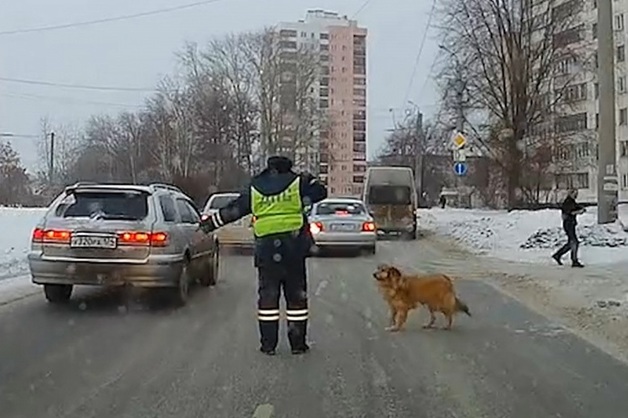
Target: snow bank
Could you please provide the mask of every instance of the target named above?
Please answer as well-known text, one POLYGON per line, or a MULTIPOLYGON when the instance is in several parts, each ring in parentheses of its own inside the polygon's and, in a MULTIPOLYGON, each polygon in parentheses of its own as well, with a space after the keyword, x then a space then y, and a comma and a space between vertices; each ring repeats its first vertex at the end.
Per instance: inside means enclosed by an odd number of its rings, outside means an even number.
MULTIPOLYGON (((434 230, 438 233, 451 236, 473 252, 495 256, 499 258, 512 261, 539 262, 546 264, 553 263, 549 255, 566 241, 561 226, 561 218, 559 210, 517 211, 470 210, 449 208, 444 209, 434 208, 420 211, 420 223, 423 228, 434 230)), ((628 233, 623 230, 620 222, 610 225, 597 225, 596 207, 592 207, 578 218, 579 223, 577 231, 581 240, 581 260, 587 264, 608 264, 628 261, 628 233)), ((621 206, 621 215, 625 225, 628 225, 628 208, 621 206)))
POLYGON ((26 256, 29 249, 32 230, 41 217, 44 213, 46 209, 42 208, 12 208, 0 207, 0 249, 0 279, 28 273, 28 266, 26 260, 26 256))

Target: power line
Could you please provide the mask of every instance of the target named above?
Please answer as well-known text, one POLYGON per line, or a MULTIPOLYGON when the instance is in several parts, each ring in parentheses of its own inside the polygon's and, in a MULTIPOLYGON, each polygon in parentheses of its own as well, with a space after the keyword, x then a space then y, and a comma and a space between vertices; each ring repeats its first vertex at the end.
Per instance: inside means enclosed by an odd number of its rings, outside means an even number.
POLYGON ((127 20, 154 15, 167 13, 201 6, 217 2, 222 0, 205 0, 172 7, 159 9, 143 12, 106 18, 70 23, 37 27, 11 30, 5 31, 0 31, 0 36, 12 35, 16 34, 48 31, 57 30, 75 27, 86 26, 117 21, 127 20))
POLYGON ((366 0, 357 10, 352 16, 352 20, 353 19, 367 7, 372 0, 366 0))
POLYGON ((69 84, 45 81, 37 80, 31 80, 19 79, 4 77, 0 77, 0 81, 23 84, 37 85, 55 87, 89 90, 110 91, 122 91, 145 92, 154 92, 158 90, 154 88, 117 87, 109 86, 79 85, 81 84, 69 84))
POLYGON ((413 68, 412 74, 404 97, 403 103, 404 107, 408 100, 409 95, 411 90, 418 66, 423 49, 427 38, 428 32, 431 26, 431 21, 435 11, 436 5, 436 0, 432 0, 432 5, 430 10, 425 28, 418 52, 415 61, 413 68))
POLYGON ((81 99, 77 99, 68 97, 51 96, 37 95, 22 93, 4 92, 0 92, 0 95, 13 98, 31 100, 45 100, 64 103, 71 104, 86 104, 103 106, 107 106, 129 108, 140 108, 143 106, 137 105, 107 102, 93 101, 81 99))

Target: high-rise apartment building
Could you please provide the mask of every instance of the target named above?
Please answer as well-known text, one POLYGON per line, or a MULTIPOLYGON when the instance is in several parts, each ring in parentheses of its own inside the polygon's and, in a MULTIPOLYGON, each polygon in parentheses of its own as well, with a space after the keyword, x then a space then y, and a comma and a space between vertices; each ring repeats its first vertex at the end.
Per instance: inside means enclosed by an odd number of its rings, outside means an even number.
POLYGON ((302 168, 318 173, 322 181, 327 183, 330 195, 361 195, 366 169, 367 84, 366 63, 366 45, 367 29, 358 27, 357 22, 339 14, 322 10, 308 10, 304 20, 280 23, 278 28, 282 44, 287 48, 298 48, 305 47, 320 51, 319 69, 316 82, 312 86, 310 94, 315 95, 324 120, 316 140, 299 150, 308 156, 300 159, 302 168))
MULTIPOLYGON (((567 85, 563 93, 561 111, 549 127, 553 134, 561 137, 561 150, 556 157, 559 168, 556 173, 554 184, 548 184, 548 188, 556 187, 560 189, 577 188, 582 201, 595 201, 597 197, 597 129, 599 122, 599 110, 597 72, 597 0, 567 0, 554 3, 552 15, 569 16, 569 27, 554 35, 553 41, 554 47, 563 48, 576 53, 569 55, 557 63, 555 84, 562 86, 567 85)), ((626 51, 628 0, 613 0, 614 16, 615 60, 617 143, 617 168, 619 179, 619 200, 628 199, 628 68, 626 62, 626 51)), ((532 4, 539 3, 545 0, 531 0, 532 4)))

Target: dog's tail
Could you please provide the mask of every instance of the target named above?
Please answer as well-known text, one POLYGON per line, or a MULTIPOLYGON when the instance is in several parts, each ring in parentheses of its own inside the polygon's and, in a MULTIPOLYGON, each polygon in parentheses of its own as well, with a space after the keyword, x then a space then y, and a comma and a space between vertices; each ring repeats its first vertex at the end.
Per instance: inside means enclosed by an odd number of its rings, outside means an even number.
POLYGON ((458 298, 456 296, 455 301, 455 305, 456 311, 462 312, 471 317, 471 314, 469 309, 467 305, 462 301, 458 298))

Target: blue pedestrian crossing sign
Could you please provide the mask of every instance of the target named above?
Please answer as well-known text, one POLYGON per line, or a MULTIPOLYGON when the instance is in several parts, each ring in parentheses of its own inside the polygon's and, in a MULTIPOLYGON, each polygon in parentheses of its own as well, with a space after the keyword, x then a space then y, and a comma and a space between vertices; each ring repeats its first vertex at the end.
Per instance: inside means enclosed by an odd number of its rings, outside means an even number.
POLYGON ((454 165, 454 170, 455 174, 459 176, 465 176, 468 170, 467 164, 463 162, 456 162, 454 165))

